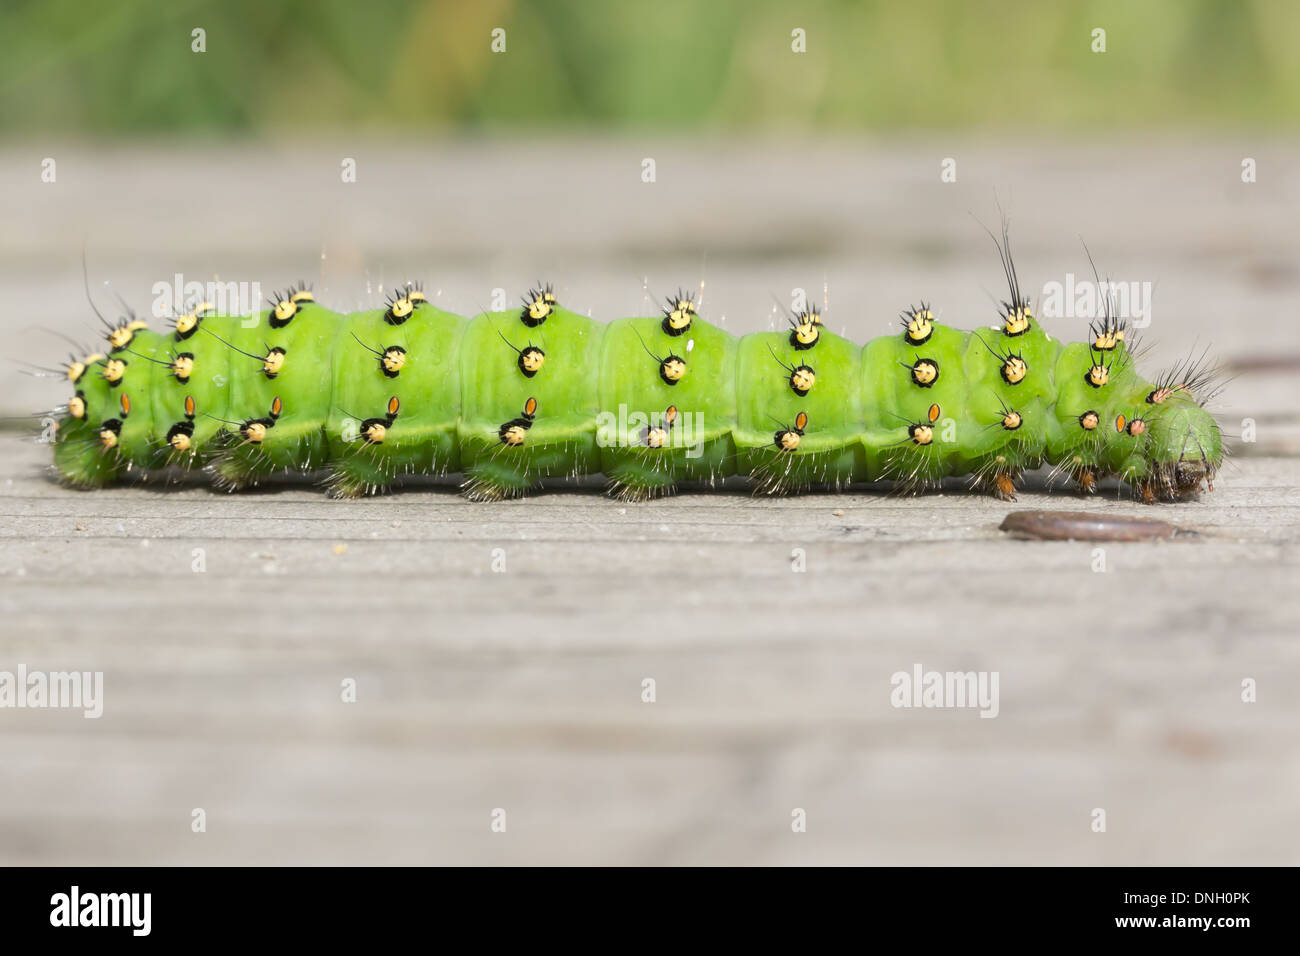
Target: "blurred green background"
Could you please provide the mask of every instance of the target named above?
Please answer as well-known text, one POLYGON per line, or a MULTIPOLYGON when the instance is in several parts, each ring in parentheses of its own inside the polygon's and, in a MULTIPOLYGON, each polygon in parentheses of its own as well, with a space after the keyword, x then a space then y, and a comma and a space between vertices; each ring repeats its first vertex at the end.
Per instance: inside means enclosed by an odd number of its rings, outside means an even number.
POLYGON ((281 136, 322 128, 461 132, 499 126, 536 128, 540 133, 575 128, 859 130, 882 128, 991 128, 1009 131, 1071 126, 1098 130, 1219 124, 1292 127, 1300 116, 1300 3, 1284 0, 1102 0, 1098 2, 961 2, 954 0, 783 2, 776 0, 658 0, 649 4, 587 0, 114 0, 1 0, 0 16, 0 132, 130 136, 149 132, 281 136), (191 29, 206 29, 207 53, 191 53, 191 29), (506 53, 490 52, 490 32, 506 29, 506 53), (806 30, 807 53, 791 52, 791 30, 806 30), (1092 29, 1105 28, 1107 53, 1092 53, 1092 29))

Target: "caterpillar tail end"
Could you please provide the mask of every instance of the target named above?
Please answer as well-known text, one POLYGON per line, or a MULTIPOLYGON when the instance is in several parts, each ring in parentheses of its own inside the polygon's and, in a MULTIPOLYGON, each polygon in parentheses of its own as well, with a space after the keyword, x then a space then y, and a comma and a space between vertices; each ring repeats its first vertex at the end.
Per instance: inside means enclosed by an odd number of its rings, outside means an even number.
POLYGON ((1183 398, 1166 411, 1155 416, 1151 424, 1151 451, 1148 471, 1138 488, 1144 501, 1186 501, 1196 498, 1204 491, 1212 491, 1214 479, 1224 459, 1221 434, 1218 424, 1210 414, 1189 399, 1183 398))
POLYGON ((115 452, 102 450, 97 442, 92 444, 90 440, 70 441, 68 436, 62 436, 54 446, 54 469, 63 484, 78 490, 94 490, 102 488, 114 481, 120 475, 121 465, 119 456, 115 452))

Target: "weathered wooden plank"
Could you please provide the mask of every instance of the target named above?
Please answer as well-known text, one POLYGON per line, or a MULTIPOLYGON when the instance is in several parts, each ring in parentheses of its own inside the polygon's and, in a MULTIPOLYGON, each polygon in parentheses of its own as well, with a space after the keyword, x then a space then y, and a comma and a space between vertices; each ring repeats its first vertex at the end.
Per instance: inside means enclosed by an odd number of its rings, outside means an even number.
MULTIPOLYGON (((42 145, 60 158, 58 186, 38 182, 24 147, 0 148, 1 341, 8 357, 47 365, 91 324, 79 273, 83 237, 97 294, 104 277, 144 311, 154 282, 219 276, 274 285, 302 276, 339 308, 371 306, 396 279, 422 276, 438 303, 463 313, 539 274, 558 280, 564 301, 601 318, 646 312, 654 294, 707 280, 704 312, 738 334, 767 326, 774 296, 827 284, 830 326, 861 340, 893 329, 896 309, 924 295, 961 327, 990 321, 999 278, 992 249, 969 212, 993 223, 995 188, 1008 200, 1018 261, 1030 287, 1085 270, 1080 233, 1112 276, 1156 282, 1155 363, 1207 343, 1242 369, 1218 409, 1237 455, 1203 500, 1173 507, 1027 491, 1014 506, 948 489, 913 501, 872 492, 754 501, 739 487, 630 507, 570 488, 498 505, 468 505, 449 483, 416 484, 379 501, 330 502, 308 483, 246 496, 144 485, 77 494, 49 480, 47 447, 0 435, 0 668, 102 670, 105 713, 0 708, 0 863, 1274 863, 1300 863, 1300 654, 1297 650, 1300 478, 1300 422, 1292 365, 1300 346, 1294 311, 1300 238, 1277 176, 1300 158, 1295 142, 1165 140, 1114 145, 1068 141, 1017 151, 945 136, 866 144, 655 142, 659 182, 639 182, 643 140, 523 144, 287 146, 274 164, 241 145, 186 150, 42 145), (1012 506, 1160 516, 1198 533, 1169 542, 1103 545, 1104 573, 1090 544, 1014 541, 996 530, 1012 506), (914 667, 999 673, 999 715, 892 707, 890 677, 914 667), (337 190, 335 154, 359 157, 363 180, 337 190), (265 210, 290 201, 294 229, 254 229, 265 210), (564 229, 513 229, 510 217, 522 206, 564 229), (959 155, 961 183, 937 183, 936 156, 959 155), (387 190, 365 184, 425 182, 431 174, 457 188, 387 190), (1240 155, 1259 159, 1261 182, 1239 183, 1240 155), (492 808, 508 809, 508 833, 489 831, 492 808), (790 832, 792 808, 808 811, 808 833, 790 832), (192 808, 208 811, 207 833, 190 832, 192 808), (1107 809, 1107 833, 1090 831, 1094 807, 1107 809), (1258 703, 1241 702, 1244 679, 1258 682, 1258 703), (357 680, 357 703, 340 701, 343 680, 357 680), (656 703, 641 702, 643 679, 656 680, 656 703), (204 196, 202 227, 193 227, 193 196, 204 196)), ((59 381, 12 376, 0 413, 24 415, 67 397, 59 381)), ((1077 337, 1087 322, 1057 319, 1053 333, 1077 337)))
MULTIPOLYGON (((1296 862, 1294 845, 1275 837, 1296 827, 1300 657, 1294 649, 1297 508, 1290 460, 1248 459, 1221 491, 1189 506, 1154 510, 1202 533, 1188 541, 1105 545, 1108 570, 1094 574, 1089 545, 1014 541, 995 529, 1008 508, 1061 504, 1062 497, 1030 493, 1015 507, 957 493, 911 500, 860 494, 767 501, 736 494, 692 495, 640 508, 568 491, 500 505, 470 506, 440 490, 404 492, 384 501, 334 502, 302 489, 249 496, 133 487, 86 495, 57 487, 39 466, 46 449, 11 437, 0 440, 7 476, 0 485, 0 603, 5 667, 104 671, 104 717, 91 721, 71 711, 0 710, 1 856, 5 862, 626 863, 1296 862), (1001 686, 998 718, 890 706, 891 674, 917 664, 941 670, 997 670, 1001 686), (1240 681, 1258 679, 1260 703, 1240 703, 1240 681), (488 831, 494 807, 508 809, 507 834, 488 831), (808 811, 809 833, 790 833, 792 808, 808 811), (1089 813, 1105 806, 1109 833, 1092 834, 1089 813), (208 812, 208 833, 189 831, 194 806, 208 812), (358 703, 340 702, 340 681, 358 681, 358 703), (656 680, 657 702, 640 701, 643 678, 656 680), (505 549, 506 572, 491 572, 492 547, 505 549), (791 572, 794 547, 805 549, 807 571, 791 572), (195 547, 203 549, 206 571, 191 571, 195 547), (1190 827, 1216 839, 1186 840, 1190 827)), ((1147 513, 1132 502, 1065 499, 1070 507, 1147 513)))

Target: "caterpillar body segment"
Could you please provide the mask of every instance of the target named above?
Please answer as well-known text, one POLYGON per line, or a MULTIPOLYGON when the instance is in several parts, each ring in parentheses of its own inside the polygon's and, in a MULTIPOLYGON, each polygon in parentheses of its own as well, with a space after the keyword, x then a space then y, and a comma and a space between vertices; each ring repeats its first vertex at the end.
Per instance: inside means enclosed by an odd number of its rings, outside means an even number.
POLYGON ((461 347, 470 321, 423 303, 414 309, 412 318, 395 324, 389 310, 371 310, 342 317, 342 331, 335 343, 340 355, 332 364, 328 380, 333 398, 325 428, 331 465, 330 492, 338 497, 352 497, 385 489, 402 474, 450 474, 461 470, 460 410, 461 406, 461 347), (390 424, 388 403, 396 397, 399 406, 390 424))
MULTIPOLYGON (((125 387, 135 388, 137 379, 147 379, 153 420, 148 438, 153 456, 146 464, 150 468, 169 466, 189 470, 203 466, 206 460, 203 450, 214 448, 227 426, 219 419, 230 406, 233 380, 248 369, 231 368, 232 360, 251 361, 237 354, 197 325, 187 338, 163 331, 141 331, 132 350, 140 351, 147 348, 154 359, 168 364, 149 363, 129 370, 125 387)), ((215 324, 232 328, 236 323, 224 318, 215 324)))
POLYGON ((600 457, 596 439, 596 422, 599 409, 599 374, 605 325, 551 303, 541 316, 536 308, 526 321, 517 313, 484 313, 470 323, 460 355, 461 397, 458 436, 467 494, 476 499, 491 500, 522 494, 542 479, 599 473, 600 457), (522 373, 510 344, 515 338, 539 343, 548 356, 540 372, 532 377, 522 373), (522 441, 503 441, 502 425, 519 419, 528 422, 522 441), (537 411, 525 412, 530 399, 536 403, 537 411))
POLYGON ((616 320, 607 327, 599 374, 601 416, 599 422, 600 467, 616 496, 636 500, 670 493, 679 481, 717 481, 737 473, 734 437, 738 392, 728 385, 736 381, 739 340, 695 316, 692 308, 690 328, 680 332, 681 319, 629 318, 616 320), (665 362, 673 369, 664 374, 665 362))
POLYGON ((156 334, 134 329, 129 340, 68 365, 68 379, 74 394, 68 402, 68 414, 60 424, 58 441, 55 446, 55 466, 68 483, 78 488, 95 488, 111 482, 136 465, 148 467, 154 403, 151 399, 149 367, 158 347, 156 334), (122 412, 124 402, 130 414, 122 412))
POLYGON ((226 400, 219 408, 206 409, 208 414, 235 422, 218 433, 220 453, 214 457, 210 465, 219 485, 233 489, 252 486, 274 473, 289 470, 307 471, 321 467, 329 458, 325 429, 332 403, 329 373, 344 318, 312 302, 296 303, 284 298, 265 312, 227 322, 205 319, 199 335, 214 341, 202 343, 205 351, 225 346, 229 369, 226 400))
POLYGON ((865 410, 861 369, 862 347, 819 326, 815 345, 805 348, 795 333, 756 333, 740 339, 737 381, 747 385, 737 388, 738 402, 735 436, 738 471, 754 477, 757 488, 766 493, 787 493, 816 484, 840 487, 867 475, 866 449, 861 440, 865 410), (792 373, 786 370, 803 366, 813 370, 812 387, 803 394, 791 384, 792 373), (794 433, 801 412, 811 424, 799 430, 797 446, 790 448, 777 443, 775 430, 794 433))
POLYGON ((461 317, 434 307, 416 287, 405 287, 380 308, 341 316, 323 307, 302 287, 276 296, 265 311, 244 317, 203 314, 179 318, 172 331, 120 330, 102 353, 70 367, 71 400, 55 448, 55 467, 71 485, 93 489, 133 471, 205 467, 222 487, 245 488, 276 472, 327 469, 330 493, 344 497, 382 492, 402 475, 462 473, 467 497, 490 501, 525 493, 543 479, 604 473, 614 495, 636 501, 670 493, 683 481, 715 482, 735 474, 751 477, 758 492, 774 494, 884 479, 911 491, 960 474, 997 496, 1010 498, 1020 473, 1047 464, 1088 492, 1111 474, 1139 488, 1145 499, 1187 497, 1211 480, 1223 457, 1218 429, 1197 398, 1203 372, 1182 368, 1152 384, 1139 376, 1121 326, 1107 319, 1088 342, 1065 345, 1047 334, 1015 293, 999 325, 964 332, 939 324, 925 304, 905 311, 900 331, 860 346, 827 330, 815 312, 792 317, 790 330, 734 337, 701 317, 689 296, 674 297, 661 317, 624 318, 605 324, 564 308, 548 286, 530 292, 521 309, 461 317))

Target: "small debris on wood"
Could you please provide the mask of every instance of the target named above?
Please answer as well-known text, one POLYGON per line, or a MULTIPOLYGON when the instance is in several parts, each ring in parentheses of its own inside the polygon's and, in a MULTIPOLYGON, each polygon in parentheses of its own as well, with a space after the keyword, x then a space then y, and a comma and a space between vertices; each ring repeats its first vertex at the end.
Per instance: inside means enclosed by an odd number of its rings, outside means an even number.
POLYGON ((1022 510, 1008 513, 999 529, 1019 538, 1045 540, 1115 541, 1120 542, 1171 538, 1193 533, 1157 519, 1102 514, 1098 513, 1037 510, 1022 510))

